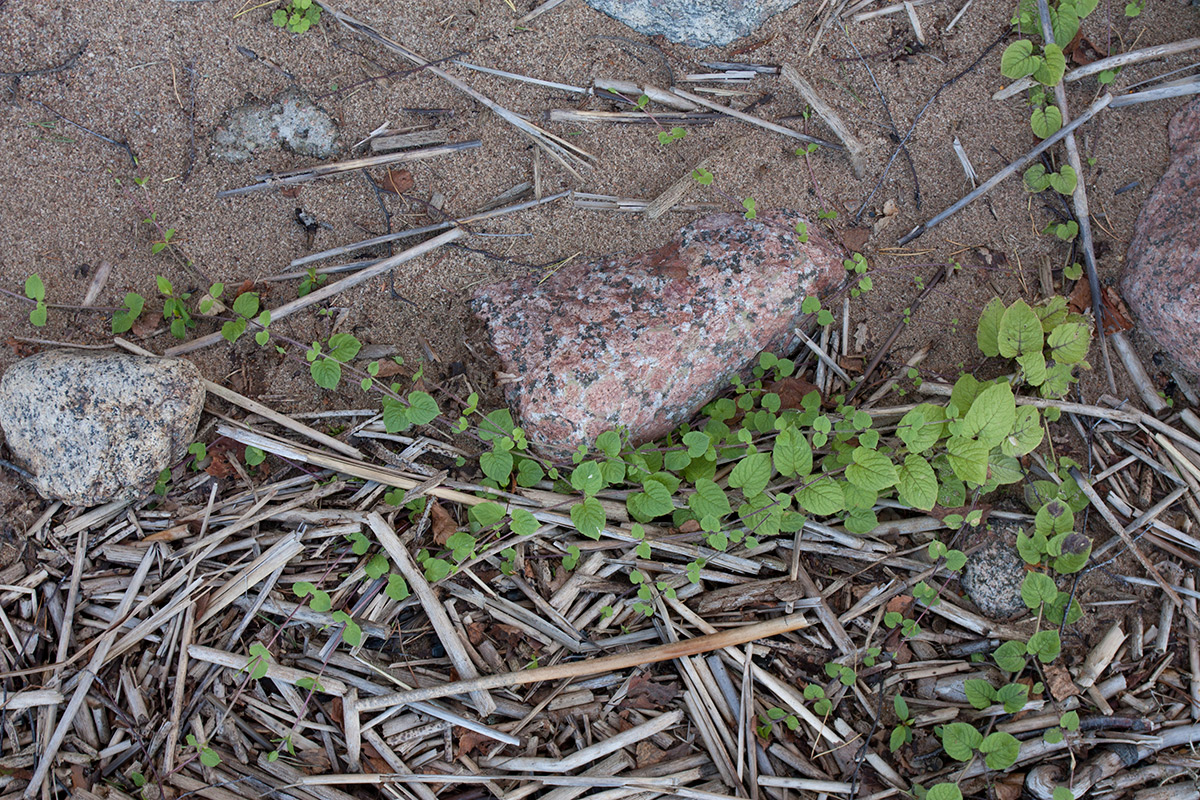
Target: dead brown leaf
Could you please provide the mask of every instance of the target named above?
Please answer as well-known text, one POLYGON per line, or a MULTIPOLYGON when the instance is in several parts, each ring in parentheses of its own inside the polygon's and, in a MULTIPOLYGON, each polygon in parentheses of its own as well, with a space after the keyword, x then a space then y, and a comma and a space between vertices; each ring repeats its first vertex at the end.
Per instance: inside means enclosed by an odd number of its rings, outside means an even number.
POLYGON ((470 755, 486 742, 491 741, 490 738, 474 731, 464 728, 455 728, 454 732, 458 745, 455 756, 456 760, 465 755, 470 755))
MULTIPOLYGON (((1112 286, 1104 286, 1101 292, 1102 311, 1105 319, 1105 335, 1128 330, 1134 327, 1130 314, 1123 300, 1112 286)), ((1093 307, 1090 286, 1088 280, 1078 280, 1068 299, 1068 308, 1075 313, 1083 313, 1093 307)))
POLYGON ((644 740, 638 743, 636 750, 636 763, 638 770, 643 769, 659 763, 665 759, 666 752, 648 741, 644 740))
POLYGON ((278 191, 282 196, 293 199, 297 198, 301 194, 302 186, 297 185, 282 188, 278 191))
POLYGON ((1047 687, 1054 699, 1061 702, 1068 697, 1081 694, 1079 687, 1075 684, 1066 668, 1057 664, 1050 664, 1044 666, 1047 687))
POLYGON ((437 543, 443 545, 445 544, 450 535, 457 531, 458 527, 452 516, 436 501, 434 501, 431 508, 431 524, 437 543))
POLYGON ((785 409, 802 409, 802 399, 809 393, 813 391, 819 391, 816 385, 801 377, 788 377, 767 384, 766 391, 778 394, 781 401, 781 407, 785 409))
POLYGON ((1019 800, 1022 793, 1024 783, 1026 775, 1023 773, 1003 775, 994 785, 997 800, 1019 800))
POLYGON ((655 710, 663 708, 667 705, 677 696, 679 690, 673 685, 655 681, 645 676, 636 676, 630 682, 625 701, 621 705, 626 708, 634 708, 655 710))
POLYGON ((410 171, 401 169, 390 169, 389 167, 380 183, 380 188, 386 192, 397 195, 401 195, 411 190, 414 186, 414 180, 410 171))
POLYGON ((379 360, 379 369, 375 376, 377 378, 382 378, 391 377, 397 375, 404 374, 404 368, 392 359, 379 360))

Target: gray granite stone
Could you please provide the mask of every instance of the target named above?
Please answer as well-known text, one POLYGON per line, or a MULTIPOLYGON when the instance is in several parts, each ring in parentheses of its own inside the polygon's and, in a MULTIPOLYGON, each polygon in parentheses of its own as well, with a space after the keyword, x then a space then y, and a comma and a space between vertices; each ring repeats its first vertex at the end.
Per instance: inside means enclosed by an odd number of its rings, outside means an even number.
POLYGON ((115 500, 133 500, 151 491, 159 473, 183 457, 194 436, 206 396, 199 370, 188 361, 92 351, 52 350, 21 360, 8 369, 0 381, 0 424, 15 463, 31 473, 33 486, 43 497, 59 499, 76 506, 91 506, 115 500))
POLYGON ((1007 541, 1007 537, 999 537, 969 555, 961 577, 960 582, 968 597, 985 616, 998 620, 1010 618, 1026 609, 1020 590, 1026 574, 1025 564, 1012 544, 1007 541))
POLYGON ((797 4, 800 0, 585 0, 590 6, 622 22, 641 34, 649 36, 662 35, 670 41, 696 47, 723 46, 749 34, 767 19, 797 4))
POLYGON ((340 130, 331 116, 297 89, 289 89, 262 103, 244 105, 231 110, 212 136, 212 156, 220 161, 239 162, 248 160, 260 151, 280 147, 300 155, 327 158, 339 152, 340 130))

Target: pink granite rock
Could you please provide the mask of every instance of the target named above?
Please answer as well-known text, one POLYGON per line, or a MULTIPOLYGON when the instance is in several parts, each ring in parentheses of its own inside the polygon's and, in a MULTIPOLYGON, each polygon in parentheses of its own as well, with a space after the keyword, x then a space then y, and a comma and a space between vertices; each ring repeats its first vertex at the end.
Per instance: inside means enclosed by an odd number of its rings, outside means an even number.
POLYGON ((793 212, 775 212, 750 222, 735 214, 714 214, 683 227, 663 248, 639 255, 615 255, 591 262, 568 264, 543 283, 537 274, 478 290, 473 303, 508 376, 505 394, 527 436, 546 453, 563 456, 605 432, 625 425, 635 443, 660 437, 690 417, 738 374, 750 368, 762 350, 785 354, 800 345, 794 330, 802 317, 801 304, 806 295, 824 296, 841 285, 846 275, 841 252, 808 225, 809 241, 802 244, 794 229, 805 218, 793 212))
POLYGON ((1122 290, 1143 331, 1149 334, 1183 366, 1200 375, 1200 98, 1181 108, 1169 124, 1170 163, 1139 214, 1122 279, 1122 290))

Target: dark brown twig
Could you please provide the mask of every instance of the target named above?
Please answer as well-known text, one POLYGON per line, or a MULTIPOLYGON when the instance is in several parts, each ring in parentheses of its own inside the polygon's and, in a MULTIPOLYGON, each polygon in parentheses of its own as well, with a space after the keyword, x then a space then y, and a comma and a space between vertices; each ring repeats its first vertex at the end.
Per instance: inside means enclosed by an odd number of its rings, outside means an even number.
POLYGON ((61 72, 73 68, 88 46, 88 40, 84 40, 75 52, 68 59, 57 65, 49 67, 29 70, 7 71, 0 71, 0 78, 22 78, 61 72))

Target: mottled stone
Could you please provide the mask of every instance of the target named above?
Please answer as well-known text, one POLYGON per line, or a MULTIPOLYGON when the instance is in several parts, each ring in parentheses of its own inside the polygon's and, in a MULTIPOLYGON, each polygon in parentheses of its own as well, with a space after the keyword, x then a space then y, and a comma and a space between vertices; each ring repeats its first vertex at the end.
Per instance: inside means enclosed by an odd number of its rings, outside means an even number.
POLYGON ((543 282, 536 274, 480 289, 472 302, 477 316, 486 324, 492 345, 501 359, 505 393, 527 435, 546 452, 560 455, 623 425, 636 443, 660 437, 687 419, 766 350, 783 355, 800 345, 794 331, 802 317, 801 303, 807 295, 824 295, 845 281, 841 252, 819 235, 816 224, 808 224, 809 242, 801 243, 794 230, 802 215, 779 211, 750 222, 735 214, 715 214, 685 226, 661 249, 637 255, 618 255, 566 265, 543 282))
POLYGON ((59 499, 76 506, 90 506, 114 500, 133 500, 151 491, 159 473, 183 456, 194 436, 206 395, 198 369, 188 361, 89 351, 57 350, 44 352, 15 363, 0 380, 0 424, 15 463, 33 474, 32 485, 43 497, 59 499))
POLYGON ((1149 196, 1137 220, 1122 279, 1122 291, 1142 330, 1151 336, 1185 368, 1200 375, 1200 98, 1180 109, 1169 124, 1170 161, 1166 171, 1149 196))
POLYGON ((1009 618, 1027 609, 1021 597, 1021 588, 1026 574, 1025 563, 1005 536, 993 540, 968 556, 960 581, 968 597, 985 616, 997 620, 1009 618))
POLYGON ((262 150, 281 147, 300 155, 328 158, 338 152, 339 128, 331 116, 296 89, 289 89, 262 103, 244 105, 231 110, 213 134, 212 154, 215 159, 231 162, 246 161, 262 150))
POLYGON ((670 41, 696 47, 723 46, 749 34, 767 19, 797 4, 800 0, 585 0, 589 5, 647 36, 663 35, 670 41))

